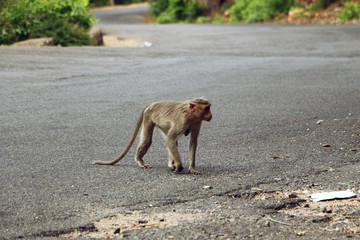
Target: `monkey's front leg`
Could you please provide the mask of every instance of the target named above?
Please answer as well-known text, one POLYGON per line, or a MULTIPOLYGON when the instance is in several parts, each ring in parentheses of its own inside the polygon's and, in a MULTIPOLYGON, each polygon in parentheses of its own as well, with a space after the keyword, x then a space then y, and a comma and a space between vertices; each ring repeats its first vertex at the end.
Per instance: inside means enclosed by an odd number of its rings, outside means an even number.
POLYGON ((189 146, 189 173, 193 174, 198 175, 201 173, 195 169, 195 159, 197 144, 197 140, 199 133, 200 127, 198 127, 191 131, 190 141, 189 146))
POLYGON ((175 169, 175 162, 171 157, 170 152, 169 155, 168 166, 173 172, 175 169))
MULTIPOLYGON (((168 166, 173 172, 175 169, 175 162, 173 158, 172 159, 170 152, 169 154, 168 166)), ((176 145, 178 148, 178 141, 176 141, 176 145)))
POLYGON ((180 172, 184 169, 183 168, 179 153, 178 154, 177 142, 175 137, 171 137, 171 135, 168 135, 166 140, 167 146, 169 153, 169 161, 168 165, 172 171, 173 170, 175 172, 180 172))

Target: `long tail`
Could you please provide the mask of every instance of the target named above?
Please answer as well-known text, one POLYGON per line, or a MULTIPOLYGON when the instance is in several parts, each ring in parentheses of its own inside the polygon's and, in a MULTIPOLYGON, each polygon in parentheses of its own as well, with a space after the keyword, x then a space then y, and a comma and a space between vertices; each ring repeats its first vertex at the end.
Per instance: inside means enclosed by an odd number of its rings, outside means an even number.
POLYGON ((115 164, 121 160, 127 153, 128 152, 137 136, 139 130, 142 124, 144 112, 143 110, 138 120, 135 128, 130 140, 125 148, 121 154, 113 160, 108 162, 99 160, 100 161, 96 161, 92 164, 103 165, 111 165, 115 164))

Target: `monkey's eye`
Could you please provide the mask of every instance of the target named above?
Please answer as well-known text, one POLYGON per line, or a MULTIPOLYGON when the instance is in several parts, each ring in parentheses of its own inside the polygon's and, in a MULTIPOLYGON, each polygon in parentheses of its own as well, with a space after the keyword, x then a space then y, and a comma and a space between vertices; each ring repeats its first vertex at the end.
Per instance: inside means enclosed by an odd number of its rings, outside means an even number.
POLYGON ((208 106, 204 108, 204 111, 208 112, 209 110, 210 112, 210 106, 208 106))

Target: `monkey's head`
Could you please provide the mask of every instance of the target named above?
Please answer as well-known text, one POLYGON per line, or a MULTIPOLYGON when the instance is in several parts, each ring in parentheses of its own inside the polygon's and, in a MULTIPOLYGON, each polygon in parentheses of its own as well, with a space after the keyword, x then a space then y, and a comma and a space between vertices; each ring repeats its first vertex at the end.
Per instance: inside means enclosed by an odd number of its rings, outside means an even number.
MULTIPOLYGON (((211 105, 207 100, 199 103, 193 102, 195 101, 190 102, 189 109, 195 115, 195 119, 196 118, 200 120, 204 120, 208 122, 211 121, 212 117, 212 114, 210 110, 211 105)), ((206 99, 202 99, 200 100, 204 100, 206 99)))

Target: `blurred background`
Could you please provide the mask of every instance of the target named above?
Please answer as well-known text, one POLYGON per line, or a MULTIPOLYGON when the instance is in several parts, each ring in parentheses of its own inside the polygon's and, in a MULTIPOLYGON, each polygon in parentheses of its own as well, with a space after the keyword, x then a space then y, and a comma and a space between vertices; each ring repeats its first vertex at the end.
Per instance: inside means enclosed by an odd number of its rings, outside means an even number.
POLYGON ((265 23, 310 24, 359 24, 360 0, 150 0, 146 2, 142 0, 0 0, 0 45, 8 45, 31 38, 51 37, 54 41, 54 45, 66 46, 87 45, 95 45, 99 44, 90 33, 93 25, 98 21, 91 13, 92 8, 107 7, 117 7, 132 4, 149 4, 149 11, 145 22, 155 24, 184 23, 211 24, 248 23, 260 22, 265 23))

